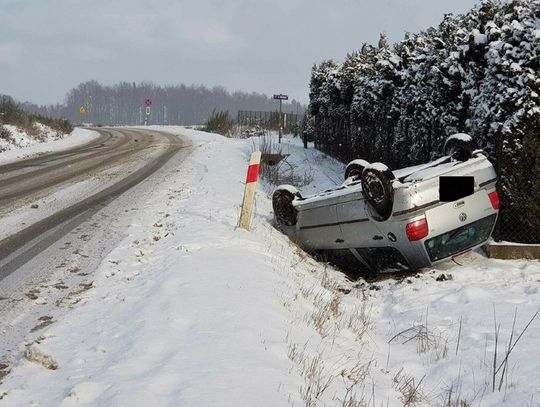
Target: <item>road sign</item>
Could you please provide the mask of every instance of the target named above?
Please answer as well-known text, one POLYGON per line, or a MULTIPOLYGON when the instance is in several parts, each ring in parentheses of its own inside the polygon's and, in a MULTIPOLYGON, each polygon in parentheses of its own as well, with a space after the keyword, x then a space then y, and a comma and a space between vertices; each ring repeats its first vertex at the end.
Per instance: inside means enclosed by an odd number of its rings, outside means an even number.
POLYGON ((83 106, 81 106, 79 110, 81 114, 87 113, 86 112, 86 108, 83 106))
POLYGON ((146 98, 148 99, 145 99, 144 103, 146 107, 148 107, 152 106, 152 100, 150 98, 146 98))
POLYGON ((274 94, 273 97, 273 99, 280 100, 288 100, 288 95, 280 94, 274 94))
POLYGON ((150 106, 147 106, 146 109, 146 114, 147 116, 150 115, 150 106))

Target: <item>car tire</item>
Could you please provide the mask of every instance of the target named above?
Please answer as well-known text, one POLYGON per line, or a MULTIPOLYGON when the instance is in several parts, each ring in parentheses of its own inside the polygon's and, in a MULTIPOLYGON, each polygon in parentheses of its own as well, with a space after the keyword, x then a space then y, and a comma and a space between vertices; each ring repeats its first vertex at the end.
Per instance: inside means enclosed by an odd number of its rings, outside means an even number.
POLYGON ((293 204, 294 199, 301 198, 300 192, 295 187, 288 185, 284 185, 278 187, 274 192, 272 198, 272 205, 276 221, 279 226, 294 226, 297 222, 297 211, 293 204))
POLYGON ((394 197, 394 189, 392 184, 395 178, 392 172, 385 166, 377 162, 380 168, 366 167, 362 173, 361 179, 362 191, 369 205, 374 209, 375 213, 374 219, 383 221, 388 219, 392 213, 394 197))
POLYGON ((363 171, 365 167, 369 166, 369 163, 367 161, 360 159, 355 159, 357 160, 350 161, 345 170, 345 177, 344 175, 345 180, 346 180, 352 177, 352 181, 355 181, 360 179, 363 171))
POLYGON ((451 156, 454 160, 463 162, 468 160, 473 157, 473 143, 471 138, 460 138, 453 135, 448 138, 445 143, 443 149, 444 155, 451 156))

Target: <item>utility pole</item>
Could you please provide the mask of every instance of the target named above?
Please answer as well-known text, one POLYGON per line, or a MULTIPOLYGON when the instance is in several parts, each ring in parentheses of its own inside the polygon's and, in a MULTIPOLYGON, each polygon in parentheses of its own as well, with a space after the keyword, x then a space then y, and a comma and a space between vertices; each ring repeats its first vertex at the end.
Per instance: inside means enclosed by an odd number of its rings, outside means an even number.
POLYGON ((93 101, 92 95, 89 95, 89 104, 87 108, 89 111, 90 122, 94 125, 96 124, 95 121, 96 117, 95 117, 93 101))
POLYGON ((283 128, 282 104, 283 99, 284 100, 288 100, 288 95, 280 94, 274 94, 272 99, 279 100, 279 125, 278 142, 281 143, 282 134, 283 128))

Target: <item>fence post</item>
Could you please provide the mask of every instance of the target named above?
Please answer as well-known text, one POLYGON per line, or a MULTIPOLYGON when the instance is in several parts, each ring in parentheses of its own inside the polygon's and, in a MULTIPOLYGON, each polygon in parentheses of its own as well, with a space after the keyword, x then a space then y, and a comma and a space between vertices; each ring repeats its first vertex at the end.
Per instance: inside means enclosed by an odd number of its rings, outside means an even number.
POLYGON ((496 172, 498 180, 498 191, 500 191, 500 197, 503 202, 500 209, 494 232, 493 233, 495 241, 499 241, 503 240, 501 236, 501 226, 502 218, 506 214, 504 210, 504 203, 505 198, 504 195, 504 191, 502 187, 502 176, 501 172, 502 164, 502 132, 500 126, 497 131, 496 142, 496 155, 497 159, 496 166, 496 172))

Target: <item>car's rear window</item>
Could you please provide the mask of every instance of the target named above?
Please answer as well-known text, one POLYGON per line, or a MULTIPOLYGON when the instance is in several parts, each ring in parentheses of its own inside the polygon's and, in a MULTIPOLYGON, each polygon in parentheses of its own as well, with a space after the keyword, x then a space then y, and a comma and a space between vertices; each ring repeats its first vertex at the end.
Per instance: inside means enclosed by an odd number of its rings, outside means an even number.
POLYGON ((448 232, 425 241, 425 246, 431 261, 436 261, 458 253, 486 241, 489 237, 493 228, 497 216, 494 214, 487 217, 448 232))
POLYGON ((401 253, 396 249, 392 247, 378 247, 374 248, 356 248, 358 253, 368 265, 370 269, 366 268, 351 252, 349 249, 327 250, 319 250, 316 254, 319 260, 331 263, 333 265, 338 267, 352 278, 356 278, 355 273, 367 273, 371 271, 401 271, 410 269, 407 262, 401 253))

